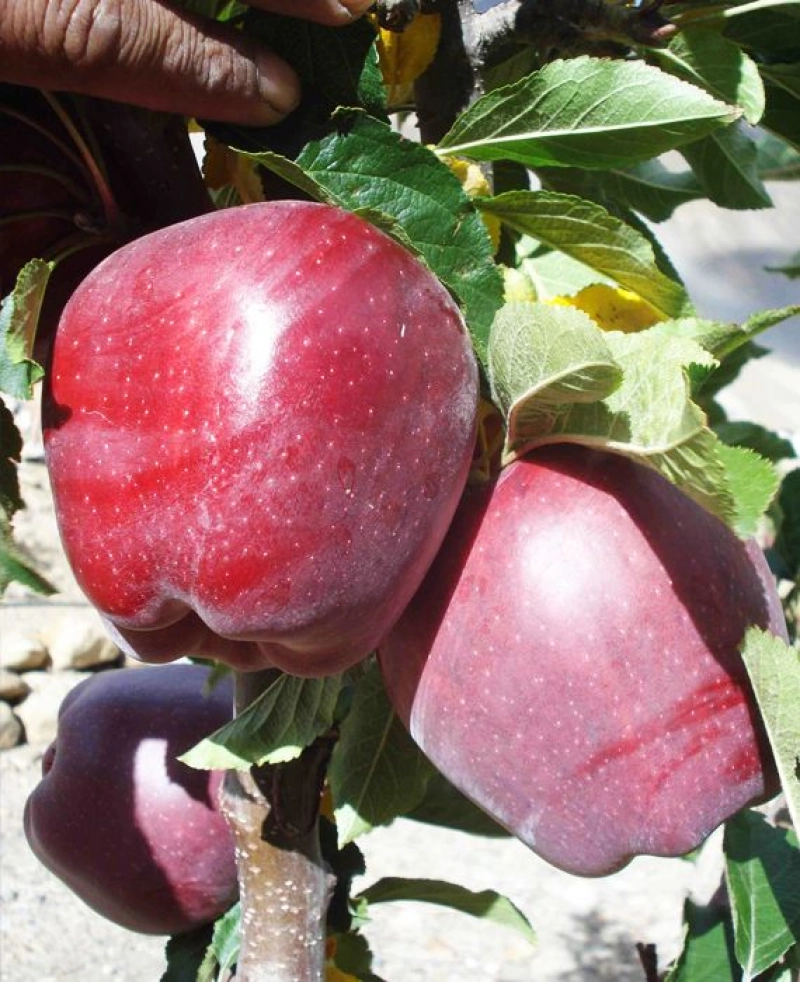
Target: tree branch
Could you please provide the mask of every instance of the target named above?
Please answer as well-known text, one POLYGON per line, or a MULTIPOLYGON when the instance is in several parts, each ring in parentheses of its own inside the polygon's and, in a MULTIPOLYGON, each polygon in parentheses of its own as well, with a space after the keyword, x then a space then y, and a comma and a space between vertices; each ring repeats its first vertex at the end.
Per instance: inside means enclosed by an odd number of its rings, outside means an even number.
MULTIPOLYGON (((321 857, 317 823, 321 791, 332 746, 331 740, 319 739, 294 760, 284 764, 253 767, 248 772, 228 771, 220 793, 222 810, 235 838, 242 910, 241 943, 236 982, 323 982, 325 971, 326 914, 334 883, 321 857)), ((274 671, 240 674, 236 680, 237 714, 274 681, 274 671)))

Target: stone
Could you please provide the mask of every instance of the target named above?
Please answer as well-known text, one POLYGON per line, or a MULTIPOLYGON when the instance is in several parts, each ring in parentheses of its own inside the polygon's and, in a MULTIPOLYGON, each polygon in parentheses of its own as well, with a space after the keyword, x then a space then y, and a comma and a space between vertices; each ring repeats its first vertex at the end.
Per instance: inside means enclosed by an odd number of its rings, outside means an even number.
POLYGON ((30 744, 44 748, 52 742, 56 735, 58 713, 61 703, 71 689, 87 677, 85 673, 73 671, 33 672, 26 675, 26 681, 30 686, 31 692, 22 704, 16 707, 16 713, 24 726, 27 739, 30 744))
POLYGON ((0 664, 4 669, 18 673, 45 668, 49 663, 49 654, 46 646, 40 638, 30 634, 3 631, 0 635, 0 664))
POLYGON ((0 668, 0 700, 10 704, 15 704, 21 702, 31 692, 30 687, 22 677, 15 672, 0 668))
POLYGON ((43 638, 48 648, 54 671, 94 669, 120 663, 123 658, 121 651, 108 636, 97 612, 89 606, 83 608, 77 607, 52 618, 44 629, 43 638))
POLYGON ((4 702, 0 702, 0 751, 11 749, 23 741, 25 732, 22 723, 12 710, 8 703, 4 702))

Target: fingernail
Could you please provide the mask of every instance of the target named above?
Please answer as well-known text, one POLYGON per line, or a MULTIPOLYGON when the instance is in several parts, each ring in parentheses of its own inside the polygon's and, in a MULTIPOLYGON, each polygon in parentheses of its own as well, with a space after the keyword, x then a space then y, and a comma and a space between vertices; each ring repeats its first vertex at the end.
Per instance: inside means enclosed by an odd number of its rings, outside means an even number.
POLYGON ((287 115, 297 107, 301 97, 300 82, 295 72, 288 63, 270 51, 259 51, 254 60, 258 74, 258 85, 260 94, 272 116, 277 117, 269 121, 274 121, 287 115))

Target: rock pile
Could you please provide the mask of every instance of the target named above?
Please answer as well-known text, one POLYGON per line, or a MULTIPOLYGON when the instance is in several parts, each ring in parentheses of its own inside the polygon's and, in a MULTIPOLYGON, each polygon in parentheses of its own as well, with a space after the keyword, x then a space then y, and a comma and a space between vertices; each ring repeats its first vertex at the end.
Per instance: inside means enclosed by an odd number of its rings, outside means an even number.
POLYGON ((77 601, 60 604, 56 601, 51 604, 4 604, 0 621, 0 750, 5 750, 24 742, 39 745, 47 745, 54 738, 58 708, 66 693, 85 677, 86 673, 124 665, 124 656, 106 635, 99 617, 92 608, 77 601))

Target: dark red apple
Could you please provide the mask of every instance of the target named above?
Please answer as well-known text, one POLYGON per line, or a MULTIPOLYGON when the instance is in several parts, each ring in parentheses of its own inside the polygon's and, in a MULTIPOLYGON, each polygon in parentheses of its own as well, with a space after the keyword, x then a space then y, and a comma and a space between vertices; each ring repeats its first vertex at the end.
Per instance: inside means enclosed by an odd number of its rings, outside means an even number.
POLYGON ((321 204, 287 201, 244 206, 190 220, 136 240, 105 260, 80 286, 66 308, 56 336, 44 415, 46 456, 63 543, 79 583, 112 626, 124 647, 145 660, 171 660, 182 654, 203 654, 245 670, 274 666, 299 675, 322 675, 343 669, 367 655, 399 615, 422 579, 446 532, 464 486, 473 450, 478 387, 476 362, 458 308, 433 275, 396 242, 353 214, 321 204))
POLYGON ((637 854, 680 855, 694 849, 718 824, 743 807, 778 791, 776 775, 738 652, 746 627, 754 624, 783 636, 786 630, 773 579, 757 545, 739 540, 724 525, 651 470, 617 456, 566 446, 538 451, 504 469, 495 485, 469 488, 442 549, 415 598, 379 650, 381 664, 392 701, 417 743, 453 784, 550 863, 579 875, 603 875, 619 869, 637 854))
POLYGON ((172 665, 102 672, 79 684, 63 701, 59 714, 57 738, 43 756, 43 777, 26 802, 24 825, 29 844, 40 861, 98 913, 130 930, 152 934, 178 934, 216 919, 236 900, 238 891, 233 839, 216 803, 222 772, 194 771, 176 758, 232 717, 232 688, 228 679, 207 694, 203 693, 209 670, 197 665, 172 665))

